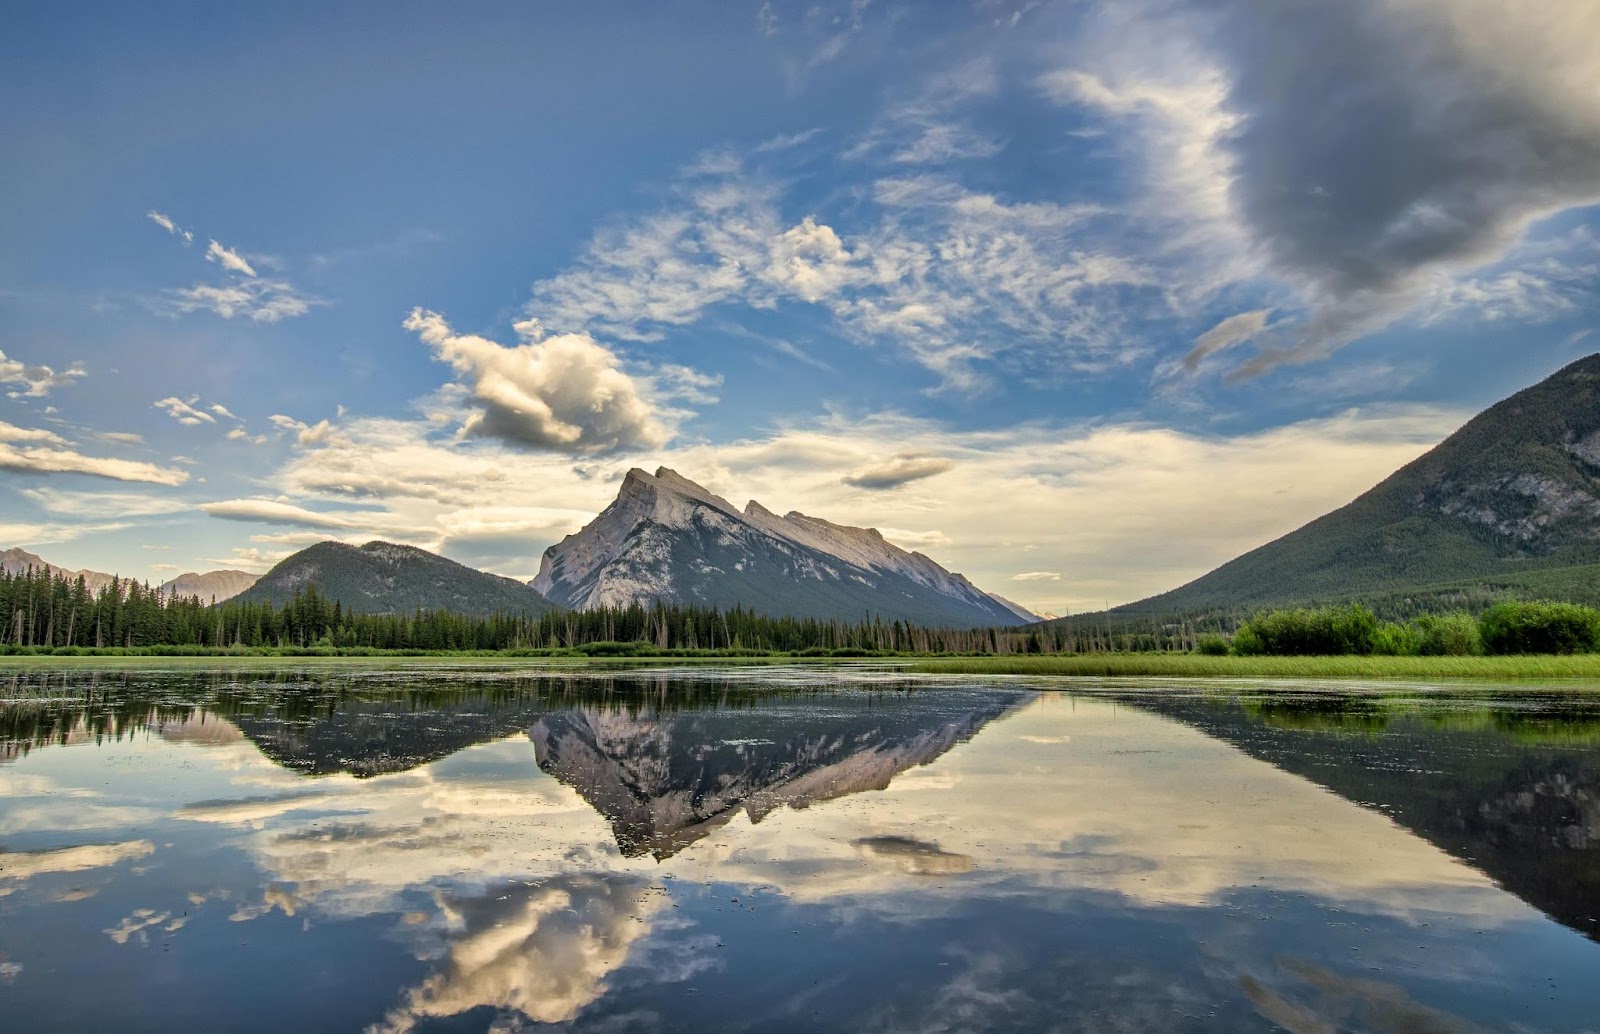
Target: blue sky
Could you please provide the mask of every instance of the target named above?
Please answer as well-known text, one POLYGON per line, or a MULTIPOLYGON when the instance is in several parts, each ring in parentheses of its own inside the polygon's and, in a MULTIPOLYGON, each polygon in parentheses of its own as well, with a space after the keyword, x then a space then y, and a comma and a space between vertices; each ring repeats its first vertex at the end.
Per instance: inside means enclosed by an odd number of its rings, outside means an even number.
POLYGON ((25 545, 54 562, 160 580, 182 570, 264 567, 317 538, 397 538, 509 575, 531 577, 543 549, 605 505, 627 467, 668 465, 730 497, 874 527, 1009 597, 1057 613, 1165 590, 1354 496, 1489 403, 1595 349, 1600 162, 1600 7, 1582 2, 1521 11, 1490 0, 1256 4, 1226 0, 809 4, 772 2, 631 5, 302 5, 52 5, 14 12, 0 51, 0 130, 14 159, 0 166, 0 406, 0 545, 25 545))

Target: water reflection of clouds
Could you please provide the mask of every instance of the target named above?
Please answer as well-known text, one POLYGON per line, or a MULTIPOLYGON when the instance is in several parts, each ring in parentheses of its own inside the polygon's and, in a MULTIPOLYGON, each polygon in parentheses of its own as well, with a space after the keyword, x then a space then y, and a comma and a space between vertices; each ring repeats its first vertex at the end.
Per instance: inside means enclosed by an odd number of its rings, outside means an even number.
MULTIPOLYGON (((330 917, 393 916, 395 935, 437 970, 403 994, 385 1022, 393 1031, 487 1005, 545 1023, 569 1020, 604 995, 628 960, 654 957, 655 980, 699 963, 655 957, 650 936, 669 930, 655 878, 777 889, 789 901, 906 924, 959 914, 973 902, 1007 899, 1066 913, 1076 900, 1114 901, 1130 911, 1217 906, 1242 887, 1296 893, 1413 922, 1439 915, 1471 915, 1481 927, 1534 915, 1473 870, 1376 815, 1176 722, 1100 702, 1045 697, 1004 719, 927 766, 863 779, 885 788, 802 809, 753 807, 664 863, 621 855, 607 822, 572 789, 540 773, 530 739, 520 734, 405 773, 362 779, 340 774, 315 779, 286 771, 212 723, 188 760, 205 774, 206 798, 176 802, 167 816, 228 830, 264 873, 261 900, 237 904, 233 920, 314 911, 330 917)), ((1375 1015, 1376 988, 1340 989, 1298 971, 1239 972, 1238 961, 1257 949, 1242 941, 1225 965, 1265 1016, 1375 1015)), ((1024 1008, 1011 962, 998 954, 964 956, 931 1020, 906 1024, 922 1028, 987 1007, 993 1017, 1024 1008)), ((0 886, 49 872, 73 872, 142 858, 156 849, 149 840, 0 855, 0 886)), ((170 918, 153 907, 115 928, 125 943, 170 918)))
POLYGON ((640 877, 609 874, 573 874, 554 877, 536 885, 500 885, 479 896, 439 896, 440 928, 433 932, 443 939, 443 963, 434 974, 404 994, 402 1004, 376 1029, 388 1032, 409 1031, 422 1019, 457 1015, 485 1006, 543 1023, 565 1023, 606 992, 606 977, 625 963, 636 941, 650 934, 652 919, 663 905, 663 893, 640 877))
POLYGON ((0 852, 0 896, 14 892, 20 882, 43 875, 77 873, 112 866, 127 861, 145 858, 155 851, 155 845, 146 839, 113 843, 84 845, 34 851, 0 852))

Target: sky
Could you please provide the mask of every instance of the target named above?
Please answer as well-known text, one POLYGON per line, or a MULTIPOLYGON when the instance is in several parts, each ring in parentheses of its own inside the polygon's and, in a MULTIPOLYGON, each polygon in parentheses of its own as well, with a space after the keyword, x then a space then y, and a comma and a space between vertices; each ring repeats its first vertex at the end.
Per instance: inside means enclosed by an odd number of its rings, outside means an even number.
POLYGON ((1600 347, 1600 0, 1521 5, 1495 0, 1087 0, 936 3, 669 0, 651 4, 33 4, 10 11, 0 54, 0 403, 0 547, 24 546, 56 564, 150 579, 226 567, 257 572, 323 539, 406 541, 484 570, 530 579, 544 550, 607 505, 628 468, 668 466, 731 499, 870 528, 1042 613, 1082 612, 1168 590, 1353 498, 1492 403, 1600 347))

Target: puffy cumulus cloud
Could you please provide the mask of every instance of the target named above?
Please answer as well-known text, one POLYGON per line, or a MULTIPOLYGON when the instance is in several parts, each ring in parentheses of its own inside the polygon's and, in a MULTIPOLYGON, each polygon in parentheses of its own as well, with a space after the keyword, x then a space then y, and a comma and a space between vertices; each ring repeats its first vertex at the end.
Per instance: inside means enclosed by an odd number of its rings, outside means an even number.
POLYGON ((951 469, 954 465, 951 461, 939 457, 927 456, 900 455, 887 462, 863 468, 846 475, 842 480, 845 484, 860 488, 876 490, 886 490, 937 475, 951 469))
POLYGON ((60 436, 47 430, 24 428, 0 421, 0 469, 21 473, 48 474, 80 474, 118 480, 178 486, 189 479, 188 472, 145 462, 85 455, 60 436))
POLYGON ((448 362, 470 394, 471 409, 460 427, 462 436, 497 440, 518 447, 581 455, 660 446, 671 433, 644 394, 639 383, 622 370, 619 358, 586 334, 559 334, 509 347, 476 335, 456 334, 441 315, 418 308, 405 320, 405 327, 417 333, 441 361, 448 362))
POLYGON ((1450 281, 1502 258, 1543 216, 1600 201, 1600 54, 1586 43, 1600 33, 1600 8, 1591 3, 1510 5, 1491 0, 1362 0, 1330 5, 1301 1, 1269 18, 1244 0, 1216 3, 1103 5, 1071 62, 1043 80, 1049 95, 1133 123, 1145 150, 1156 205, 1177 205, 1199 231, 1204 260, 1221 280, 1253 276, 1284 286, 1290 316, 1254 342, 1255 354, 1235 367, 1235 377, 1259 374, 1285 363, 1312 361, 1409 313, 1427 301, 1440 277, 1450 281))
POLYGON ((27 364, 8 356, 0 350, 0 384, 13 385, 13 389, 7 391, 7 396, 13 399, 46 397, 55 389, 68 386, 87 374, 82 362, 75 362, 66 369, 58 371, 47 365, 27 364))
POLYGON ((605 978, 626 961, 635 941, 651 932, 653 914, 661 908, 665 898, 649 893, 649 883, 635 875, 559 875, 530 888, 516 883, 482 897, 448 899, 443 907, 458 931, 447 938, 445 965, 420 985, 406 992, 402 1006, 391 1012, 378 1031, 397 1033, 412 1030, 421 1020, 455 1016, 487 1006, 539 1023, 565 1023, 576 1019, 581 1010, 606 992, 605 978))

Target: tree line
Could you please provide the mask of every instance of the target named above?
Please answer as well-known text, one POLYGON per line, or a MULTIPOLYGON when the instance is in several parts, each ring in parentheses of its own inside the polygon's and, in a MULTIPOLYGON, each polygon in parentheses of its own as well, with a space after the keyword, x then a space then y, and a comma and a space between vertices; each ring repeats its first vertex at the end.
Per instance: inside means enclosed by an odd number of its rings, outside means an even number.
POLYGON ((726 610, 661 602, 578 611, 476 616, 421 608, 409 614, 356 613, 309 584, 284 603, 230 600, 214 605, 195 596, 170 596, 137 581, 116 579, 93 593, 81 576, 32 567, 18 573, 0 573, 0 652, 121 650, 171 652, 235 650, 580 653, 590 655, 642 655, 680 653, 786 653, 807 656, 930 653, 986 655, 1174 651, 1286 655, 1383 654, 1573 653, 1600 649, 1600 611, 1567 603, 1500 602, 1475 617, 1468 614, 1421 615, 1408 621, 1383 622, 1364 605, 1271 611, 1255 615, 1230 637, 1183 621, 1150 624, 1145 630, 1083 622, 1010 628, 938 629, 867 614, 856 620, 772 617, 739 607, 726 610))
POLYGON ((1089 644, 1081 635, 1066 630, 960 629, 929 628, 867 614, 856 620, 774 617, 737 607, 728 610, 660 602, 580 611, 474 616, 439 610, 420 610, 407 614, 356 613, 309 584, 284 603, 230 600, 214 605, 197 597, 171 596, 133 580, 116 580, 92 593, 82 578, 45 568, 31 569, 0 576, 0 615, 6 617, 0 651, 190 648, 207 651, 225 649, 334 649, 418 651, 578 651, 595 655, 682 651, 818 653, 1033 653, 1073 651, 1089 644))

